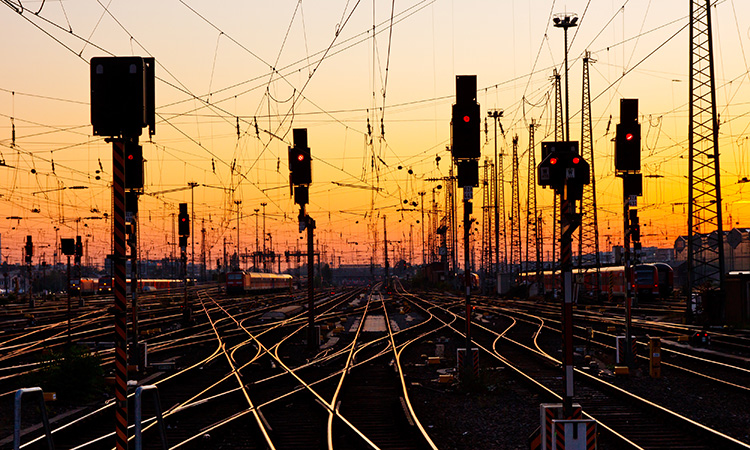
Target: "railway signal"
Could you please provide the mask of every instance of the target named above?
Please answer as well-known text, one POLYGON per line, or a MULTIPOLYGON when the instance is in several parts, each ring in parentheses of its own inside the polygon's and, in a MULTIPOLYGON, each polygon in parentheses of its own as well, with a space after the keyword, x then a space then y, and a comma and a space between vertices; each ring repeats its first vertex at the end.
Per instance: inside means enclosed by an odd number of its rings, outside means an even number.
POLYGON ((621 99, 621 113, 620 122, 616 126, 615 151, 615 171, 639 171, 641 163, 640 161, 641 145, 641 127, 637 120, 638 114, 638 99, 621 99))
POLYGON ((472 374, 476 375, 473 365, 471 330, 471 298, 470 293, 471 285, 470 252, 469 248, 471 223, 473 188, 479 185, 478 174, 479 167, 478 160, 481 155, 480 136, 480 107, 477 101, 477 75, 457 75, 456 80, 456 103, 452 105, 452 111, 450 127, 451 135, 451 148, 452 158, 457 167, 457 179, 458 185, 464 187, 464 283, 466 292, 465 299, 466 346, 464 364, 459 364, 458 368, 461 374, 471 378, 472 374))
POLYGON ((311 152, 308 146, 307 129, 293 129, 293 146, 289 147, 290 188, 293 190, 294 202, 300 206, 299 219, 299 232, 307 230, 308 279, 308 347, 312 352, 318 348, 318 338, 319 334, 315 326, 314 297, 314 268, 314 237, 315 221, 305 211, 305 205, 309 203, 309 186, 312 182, 311 163, 311 152))
POLYGON ((178 226, 178 232, 179 236, 183 237, 188 237, 190 234, 190 224, 189 215, 187 211, 187 203, 179 203, 178 226))
POLYGON ((142 189, 144 185, 143 155, 142 146, 128 141, 125 146, 125 189, 142 189))
POLYGON ((28 235, 26 239, 25 248, 25 261, 28 265, 32 263, 33 250, 34 246, 33 248, 32 236, 28 235))
MULTIPOLYGON (((133 56, 129 57, 94 57, 90 62, 91 121, 94 135, 107 137, 107 141, 113 144, 112 174, 113 270, 115 341, 115 449, 126 450, 128 446, 127 409, 127 368, 126 273, 125 228, 126 148, 137 151, 139 137, 144 127, 149 127, 149 135, 155 134, 155 59, 133 56)), ((142 159, 133 154, 132 163, 137 165, 132 171, 127 184, 142 187, 142 159)))
MULTIPOLYGON (((454 159, 478 159, 481 155, 480 136, 480 107, 476 100, 477 80, 476 75, 458 75, 456 79, 456 103, 452 105, 451 134, 451 151, 454 159)), ((466 185, 459 182, 460 187, 466 185)))
POLYGON ((293 137, 294 145, 289 148, 288 153, 289 157, 290 185, 297 186, 308 185, 312 183, 311 164, 311 156, 310 149, 307 142, 307 129, 293 129, 293 137))

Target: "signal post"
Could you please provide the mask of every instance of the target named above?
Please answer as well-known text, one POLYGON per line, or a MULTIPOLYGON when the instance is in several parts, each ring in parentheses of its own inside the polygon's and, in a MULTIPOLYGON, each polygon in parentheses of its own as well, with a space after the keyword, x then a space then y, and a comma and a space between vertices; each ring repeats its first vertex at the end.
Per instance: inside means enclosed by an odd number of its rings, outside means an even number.
POLYGON ((463 364, 460 364, 461 353, 459 348, 459 373, 463 376, 469 377, 478 375, 478 349, 472 348, 471 331, 471 285, 470 254, 470 234, 472 209, 473 187, 478 187, 478 161, 481 155, 480 138, 480 106, 477 102, 477 75, 457 75, 456 80, 456 103, 452 105, 451 132, 451 149, 453 161, 457 166, 457 173, 458 185, 463 187, 464 193, 464 258, 466 326, 465 330, 466 342, 463 358, 463 364))
POLYGON ((181 264, 182 276, 184 284, 183 317, 183 321, 185 325, 189 325, 192 320, 192 310, 190 306, 187 292, 188 286, 187 263, 187 241, 190 234, 190 218, 187 209, 187 203, 179 203, 178 225, 179 243, 181 251, 181 264))
POLYGON ((149 137, 155 133, 155 93, 154 58, 130 57, 97 57, 90 59, 91 119, 94 136, 106 136, 106 141, 113 144, 112 218, 113 222, 113 272, 115 343, 115 449, 126 450, 128 445, 127 372, 126 261, 125 193, 126 183, 126 147, 136 145, 144 127, 149 127, 149 137))
POLYGON ((288 150, 288 161, 290 173, 290 188, 294 198, 294 202, 300 206, 299 219, 299 232, 307 230, 307 250, 308 304, 308 348, 312 351, 318 350, 318 332, 315 326, 314 295, 314 237, 315 221, 305 212, 306 206, 309 202, 309 186, 312 182, 311 167, 311 154, 307 139, 307 129, 293 129, 293 145, 288 150))
POLYGON ((633 345, 631 333, 632 319, 632 308, 634 301, 637 297, 637 291, 632 290, 636 277, 631 262, 630 248, 632 239, 633 247, 633 264, 639 264, 638 252, 641 248, 640 237, 640 227, 637 206, 637 197, 642 195, 642 175, 640 171, 640 158, 641 128, 638 122, 638 99, 620 99, 620 122, 616 126, 615 151, 615 168, 616 176, 623 179, 623 193, 624 249, 623 262, 625 269, 626 290, 625 307, 626 322, 625 333, 626 346, 625 351, 625 359, 628 369, 632 368, 634 362, 633 345))
POLYGON ((571 242, 573 233, 581 223, 581 214, 576 212, 576 201, 582 199, 583 185, 590 183, 590 166, 578 153, 578 142, 568 141, 565 142, 543 142, 542 147, 542 161, 538 166, 538 179, 541 186, 553 188, 560 199, 560 218, 561 226, 560 249, 560 262, 563 291, 562 316, 563 356, 563 391, 562 418, 569 420, 575 419, 573 403, 574 388, 573 347, 573 305, 575 301, 572 280, 571 242))

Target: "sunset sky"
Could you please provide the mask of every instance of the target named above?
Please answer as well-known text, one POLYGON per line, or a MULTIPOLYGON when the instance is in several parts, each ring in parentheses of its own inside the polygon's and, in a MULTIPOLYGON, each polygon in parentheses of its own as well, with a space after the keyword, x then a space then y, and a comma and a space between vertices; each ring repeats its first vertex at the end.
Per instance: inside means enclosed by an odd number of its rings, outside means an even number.
MULTIPOLYGON (((477 74, 482 117, 492 108, 505 111, 497 145, 504 153, 506 209, 510 211, 511 137, 519 135, 521 206, 526 204, 529 130, 532 119, 537 122, 536 149, 554 133, 552 69, 563 70, 563 31, 552 26, 552 14, 577 12, 580 26, 569 31, 571 140, 581 140, 582 55, 588 49, 596 60, 590 70, 600 242, 603 251, 622 242, 621 181, 613 176, 614 126, 619 120, 619 98, 639 98, 643 141, 644 196, 639 201, 644 246, 671 247, 677 235, 687 234, 689 0, 514 0, 440 0, 376 1, 338 0, 253 2, 180 0, 83 0, 35 1, 3 0, 0 4, 3 71, 0 75, 0 157, 8 167, 0 167, 0 227, 2 255, 17 263, 27 234, 51 263, 55 237, 87 236, 89 256, 99 265, 110 246, 110 221, 101 217, 111 209, 112 149, 102 138, 92 136, 89 106, 89 60, 95 56, 153 56, 156 60, 157 132, 152 141, 142 136, 146 166, 146 194, 140 199, 141 255, 157 259, 169 253, 177 204, 192 200, 187 182, 199 182, 194 191, 197 256, 203 223, 213 263, 221 255, 225 238, 230 254, 237 246, 237 200, 241 200, 240 247, 255 251, 256 209, 266 202, 266 230, 277 253, 303 246, 296 219, 298 210, 289 195, 287 157, 293 128, 307 128, 313 163, 310 214, 317 222, 316 235, 330 258, 334 250, 343 263, 364 263, 383 246, 373 247, 374 236, 382 240, 384 214, 387 218, 389 241, 408 259, 410 226, 413 231, 413 262, 421 263, 421 208, 403 204, 422 201, 418 192, 425 191, 425 211, 431 210, 432 191, 439 183, 425 179, 447 176, 450 165, 449 125, 457 75, 477 74)), ((750 3, 742 0, 718 0, 712 10, 717 103, 721 121, 720 142, 724 228, 750 226, 748 145, 750 90, 750 3)), ((546 243, 552 238, 552 192, 538 188, 539 205, 544 214, 546 243)), ((482 137, 484 157, 492 157, 495 146, 492 120, 482 137)), ((481 191, 475 190, 475 217, 481 221, 481 191)), ((444 189, 436 191, 438 206, 444 206, 444 189)))

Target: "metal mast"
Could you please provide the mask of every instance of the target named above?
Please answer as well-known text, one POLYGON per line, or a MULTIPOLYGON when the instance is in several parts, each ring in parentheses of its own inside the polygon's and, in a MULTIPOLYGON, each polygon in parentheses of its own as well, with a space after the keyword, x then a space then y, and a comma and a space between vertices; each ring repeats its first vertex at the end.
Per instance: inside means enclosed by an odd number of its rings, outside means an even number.
MULTIPOLYGON (((561 78, 559 73, 554 69, 552 78, 554 86, 555 96, 555 141, 564 141, 565 131, 564 125, 562 99, 561 78)), ((554 192, 553 210, 552 223, 553 221, 552 253, 550 263, 552 271, 555 271, 558 259, 558 244, 559 226, 557 209, 558 207, 558 195, 554 192)), ((556 294, 558 282, 554 280, 554 289, 556 294)))
MULTIPOLYGON (((690 0, 690 54, 689 151, 689 178, 688 255, 689 293, 696 293, 710 287, 718 287, 721 293, 724 288, 724 258, 721 204, 718 133, 719 125, 717 121, 710 9, 710 0, 690 0), (703 236, 710 232, 711 236, 703 236)), ((717 312, 724 308, 721 301, 717 312)))
POLYGON ((494 171, 494 165, 487 159, 482 167, 483 171, 482 186, 483 205, 482 208, 483 213, 482 222, 482 238, 481 247, 482 251, 481 262, 484 280, 493 273, 493 249, 492 245, 493 231, 492 222, 494 205, 492 192, 494 191, 492 184, 492 175, 494 171))
MULTIPOLYGON (((526 272, 536 272, 536 283, 541 283, 541 268, 542 264, 541 251, 541 235, 537 218, 538 214, 537 208, 536 187, 536 172, 535 147, 535 130, 537 125, 533 118, 529 127, 529 159, 528 172, 527 217, 526 262, 527 265, 526 272), (530 255, 530 245, 533 245, 533 255, 530 255), (531 264, 532 256, 534 261, 533 265, 531 264)), ((538 293, 542 293, 540 289, 538 293)))
POLYGON ((510 264, 512 271, 516 263, 520 266, 516 270, 520 270, 521 258, 522 260, 521 233, 520 203, 519 174, 518 141, 517 134, 512 141, 513 148, 512 153, 512 194, 511 217, 511 251, 510 264))
POLYGON ((583 60, 582 118, 581 145, 581 155, 590 165, 590 184, 583 186, 583 194, 581 204, 582 221, 579 230, 578 255, 578 268, 595 266, 595 285, 583 288, 593 288, 595 296, 598 300, 601 288, 599 240, 595 180, 595 162, 593 148, 592 123, 590 93, 589 64, 596 62, 591 56, 589 51, 586 51, 583 60))

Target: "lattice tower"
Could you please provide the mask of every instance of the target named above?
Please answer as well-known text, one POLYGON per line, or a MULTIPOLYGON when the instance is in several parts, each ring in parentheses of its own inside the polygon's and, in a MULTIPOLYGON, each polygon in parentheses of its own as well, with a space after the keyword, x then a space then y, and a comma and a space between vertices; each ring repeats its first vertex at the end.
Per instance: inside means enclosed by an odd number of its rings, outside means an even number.
POLYGON ((511 224, 511 250, 510 265, 512 271, 520 270, 521 258, 522 258, 521 251, 521 225, 520 202, 519 175, 518 142, 518 136, 513 136, 512 144, 513 148, 512 153, 512 187, 511 224))
POLYGON ((536 170, 535 147, 535 130, 537 125, 533 118, 529 127, 528 170, 528 186, 526 212, 526 221, 527 233, 525 258, 526 262, 526 273, 536 272, 538 278, 541 265, 541 235, 537 218, 538 217, 536 191, 536 170))
POLYGON ((492 174, 494 171, 494 164, 486 159, 483 168, 482 188, 483 204, 482 208, 483 212, 482 225, 482 242, 481 246, 482 250, 481 263, 485 276, 493 273, 493 259, 494 255, 492 243, 493 233, 492 221, 494 213, 494 203, 492 194, 494 190, 492 183, 492 174))
POLYGON ((578 269, 585 267, 595 268, 595 277, 591 277, 592 285, 583 288, 594 292, 597 299, 601 289, 601 277, 600 270, 601 264, 599 250, 599 239, 596 194, 595 162, 593 148, 592 124, 589 75, 589 65, 596 62, 591 56, 586 50, 583 61, 582 115, 581 150, 582 157, 589 162, 591 179, 590 184, 584 185, 581 206, 582 219, 578 235, 578 269))
POLYGON ((710 0, 690 0, 690 64, 691 76, 690 80, 689 127, 689 177, 688 256, 689 290, 691 294, 696 293, 709 287, 718 287, 722 292, 724 287, 724 258, 721 204, 718 135, 711 27, 710 0))

